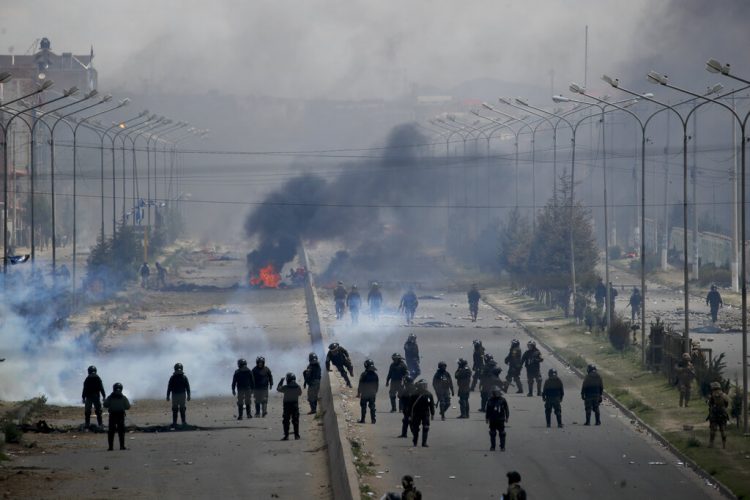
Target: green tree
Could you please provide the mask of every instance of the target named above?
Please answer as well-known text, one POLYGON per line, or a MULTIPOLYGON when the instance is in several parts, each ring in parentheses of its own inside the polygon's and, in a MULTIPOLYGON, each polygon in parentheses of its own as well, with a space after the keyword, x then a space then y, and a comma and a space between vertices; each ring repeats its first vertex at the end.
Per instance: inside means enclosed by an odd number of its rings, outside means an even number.
POLYGON ((527 264, 531 247, 532 237, 532 232, 528 219, 520 214, 518 208, 514 208, 509 214, 500 234, 500 253, 499 258, 501 267, 511 276, 513 283, 520 283, 525 280, 527 271, 527 264))

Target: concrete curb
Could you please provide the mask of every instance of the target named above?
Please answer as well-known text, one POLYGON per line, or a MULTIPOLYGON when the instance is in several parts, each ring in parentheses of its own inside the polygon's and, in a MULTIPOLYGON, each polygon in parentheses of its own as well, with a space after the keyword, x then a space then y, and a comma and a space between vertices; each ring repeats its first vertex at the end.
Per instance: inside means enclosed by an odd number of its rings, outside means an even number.
MULTIPOLYGON (((335 401, 331 384, 331 377, 324 371, 319 394, 320 409, 323 420, 324 438, 326 445, 330 477, 333 493, 333 498, 337 500, 356 500, 361 498, 358 477, 355 467, 351 447, 346 441, 346 429, 337 414, 337 410, 341 411, 340 405, 335 401)), ((321 360, 325 351, 317 306, 317 299, 313 280, 309 271, 305 283, 305 299, 308 316, 309 330, 314 351, 318 354, 321 360)), ((306 269, 310 269, 309 263, 305 249, 300 245, 300 254, 303 265, 306 269)))
MULTIPOLYGON (((647 424, 610 394, 605 390, 604 395, 608 400, 629 418, 635 421, 641 427, 652 437, 680 459, 684 464, 690 468, 698 475, 715 486, 719 492, 728 498, 735 499, 737 498, 731 490, 725 485, 716 479, 694 461, 673 445, 655 429, 647 424)), ((512 319, 517 324, 542 347, 548 351, 552 356, 565 365, 582 380, 585 375, 554 349, 534 334, 533 330, 516 317, 501 309, 501 307, 484 299, 483 301, 489 306, 512 319)))

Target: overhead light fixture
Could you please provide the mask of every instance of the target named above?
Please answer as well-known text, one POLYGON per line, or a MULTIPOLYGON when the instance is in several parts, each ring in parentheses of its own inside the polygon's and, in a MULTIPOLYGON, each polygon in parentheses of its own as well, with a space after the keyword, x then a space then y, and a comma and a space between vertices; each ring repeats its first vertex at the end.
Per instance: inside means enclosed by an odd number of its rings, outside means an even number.
POLYGON ((609 76, 605 74, 602 76, 602 80, 611 85, 612 87, 617 88, 619 87, 619 79, 615 78, 614 79, 609 76))
POLYGON ((648 81, 655 84, 666 85, 668 82, 668 76, 664 75, 652 70, 648 73, 647 77, 648 81))

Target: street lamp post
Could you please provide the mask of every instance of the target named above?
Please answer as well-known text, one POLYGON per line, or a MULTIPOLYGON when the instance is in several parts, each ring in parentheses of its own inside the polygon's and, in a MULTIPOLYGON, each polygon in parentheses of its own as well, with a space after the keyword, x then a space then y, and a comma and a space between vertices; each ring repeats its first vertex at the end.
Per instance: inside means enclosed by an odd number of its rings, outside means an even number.
MULTIPOLYGON (((116 212, 116 165, 115 146, 117 138, 121 135, 127 132, 129 133, 133 128, 137 128, 150 121, 148 110, 144 110, 137 116, 115 125, 119 130, 111 136, 112 166, 112 205, 113 239, 115 238, 117 221, 116 212), (128 123, 132 127, 128 129, 128 123), (136 123, 130 123, 136 121, 136 123)), ((122 141, 123 187, 123 211, 124 213, 125 193, 125 167, 124 134, 121 143, 122 141)))

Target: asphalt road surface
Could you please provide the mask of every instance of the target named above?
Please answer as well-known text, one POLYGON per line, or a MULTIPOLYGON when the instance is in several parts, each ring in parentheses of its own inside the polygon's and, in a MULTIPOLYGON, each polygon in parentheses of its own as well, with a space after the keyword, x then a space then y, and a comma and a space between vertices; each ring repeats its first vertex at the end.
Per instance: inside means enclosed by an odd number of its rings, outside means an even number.
MULTIPOLYGON (((479 391, 471 393, 471 419, 458 420, 457 398, 453 398, 446 421, 433 420, 429 437, 429 448, 413 447, 410 439, 399 439, 401 414, 388 412, 390 408, 385 381, 392 352, 403 353, 403 344, 409 332, 417 335, 422 357, 422 375, 430 385, 439 360, 447 361, 452 375, 459 356, 471 362, 473 339, 479 339, 501 364, 514 337, 525 347, 528 337, 506 317, 482 304, 477 324, 469 321, 465 294, 440 294, 421 291, 420 296, 437 295, 441 300, 421 298, 415 326, 407 327, 394 311, 375 324, 366 318, 353 328, 348 318, 337 322, 331 314, 332 303, 323 292, 322 318, 329 327, 329 335, 351 351, 355 368, 355 379, 361 374, 364 358, 375 360, 381 380, 377 403, 380 415, 376 424, 358 424, 359 408, 357 401, 349 400, 351 432, 372 455, 374 474, 364 480, 379 494, 397 490, 402 474, 412 474, 426 498, 498 498, 507 486, 506 471, 519 470, 524 485, 531 498, 560 499, 631 499, 635 497, 692 499, 720 498, 719 494, 651 438, 636 429, 629 419, 608 403, 602 406, 602 426, 585 427, 583 403, 580 397, 581 380, 544 351, 543 375, 551 368, 557 369, 567 393, 562 404, 564 429, 552 428, 546 429, 542 398, 516 394, 512 387, 507 397, 510 409, 506 451, 489 452, 488 427, 479 411, 479 391), (423 326, 437 322, 443 326, 423 326)), ((355 397, 353 390, 341 389, 346 399, 355 397)), ((386 301, 391 304, 397 297, 387 297, 386 301)))

